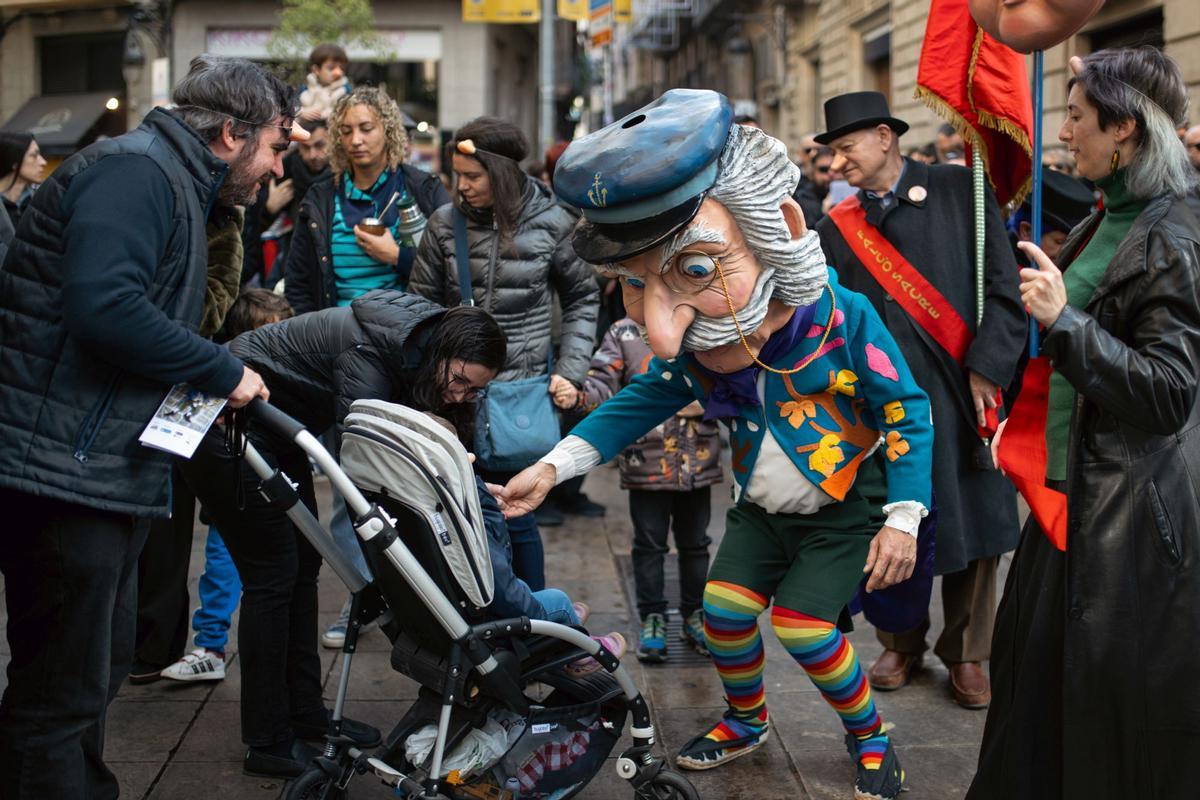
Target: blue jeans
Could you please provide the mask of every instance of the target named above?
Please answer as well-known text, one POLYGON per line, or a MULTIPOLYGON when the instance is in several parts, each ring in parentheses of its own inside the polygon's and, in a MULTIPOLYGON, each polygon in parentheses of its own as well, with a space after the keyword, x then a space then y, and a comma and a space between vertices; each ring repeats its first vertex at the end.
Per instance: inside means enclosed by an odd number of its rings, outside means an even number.
POLYGON ((348 557, 350 561, 365 581, 370 582, 372 577, 359 543, 359 538, 353 527, 345 500, 337 490, 331 487, 332 498, 331 505, 330 533, 339 550, 348 557))
POLYGON ((200 605, 192 616, 192 626, 195 631, 194 643, 198 647, 224 653, 232 616, 239 605, 242 585, 236 567, 216 527, 209 525, 205 553, 206 559, 204 571, 199 579, 198 590, 200 605))
MULTIPOLYGON (((331 509, 330 532, 335 543, 343 554, 347 556, 365 581, 370 582, 372 577, 361 549, 358 537, 351 522, 348 508, 342 495, 331 485, 331 509)), ((336 460, 340 458, 335 446, 335 433, 331 430, 322 437, 322 442, 336 460)))
POLYGON ((580 622, 569 597, 560 589, 550 588, 532 592, 533 597, 539 601, 546 611, 546 621, 567 625, 579 625, 580 622))
POLYGON ((534 515, 531 513, 507 520, 512 550, 512 562, 514 574, 525 581, 534 592, 543 590, 545 586, 543 545, 534 515))

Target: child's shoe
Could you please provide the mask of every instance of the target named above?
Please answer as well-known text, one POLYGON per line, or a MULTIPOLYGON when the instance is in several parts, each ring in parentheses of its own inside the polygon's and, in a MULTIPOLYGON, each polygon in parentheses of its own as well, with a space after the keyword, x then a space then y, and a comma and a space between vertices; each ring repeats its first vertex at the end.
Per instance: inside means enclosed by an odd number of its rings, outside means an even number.
POLYGON ((586 603, 579 601, 574 601, 572 604, 573 609, 578 620, 578 624, 582 627, 586 622, 590 615, 590 608, 586 603))
POLYGON ((682 768, 692 770, 708 770, 756 750, 767 740, 769 733, 769 719, 765 706, 755 718, 747 719, 737 716, 731 707, 717 725, 686 743, 676 757, 676 764, 682 768))
POLYGON ((637 654, 638 661, 650 663, 664 663, 667 656, 666 633, 666 623, 664 615, 659 613, 650 613, 643 619, 637 654))
POLYGON ((881 732, 876 735, 861 739, 848 733, 845 738, 845 743, 857 770, 854 800, 895 800, 903 790, 905 776, 889 738, 881 732))
POLYGON ((186 654, 178 661, 163 669, 160 674, 163 678, 180 681, 210 681, 223 680, 225 676, 225 660, 223 654, 204 648, 199 648, 186 654))
MULTIPOLYGON (((594 657, 588 656, 568 664, 564 669, 570 677, 577 678, 585 677, 601 669, 602 665, 594 657)), ((627 647, 626 641, 620 633, 612 632, 606 635, 591 637, 603 646, 614 656, 619 659, 625 654, 627 647)))
POLYGON ((708 656, 709 652, 706 644, 703 613, 702 609, 697 609, 686 618, 681 626, 680 639, 701 655, 708 656))

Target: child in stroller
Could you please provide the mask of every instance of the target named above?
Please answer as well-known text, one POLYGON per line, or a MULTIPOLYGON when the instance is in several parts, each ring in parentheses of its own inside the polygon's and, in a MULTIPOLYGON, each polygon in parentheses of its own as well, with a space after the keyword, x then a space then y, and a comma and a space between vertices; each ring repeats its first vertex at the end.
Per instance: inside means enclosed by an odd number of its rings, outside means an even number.
MULTIPOLYGON (((488 547, 494 586, 493 598, 486 611, 492 619, 521 616, 573 626, 583 626, 591 611, 585 603, 574 601, 561 589, 549 588, 534 590, 515 574, 511 542, 506 521, 498 503, 482 479, 476 474, 475 481, 488 547)), ((626 649, 626 640, 616 631, 595 638, 617 658, 623 657, 626 649)), ((589 656, 566 666, 566 670, 575 677, 581 677, 601 669, 599 662, 589 656)), ((450 421, 428 411, 427 416, 461 441, 466 440, 465 431, 457 430, 450 421)))
MULTIPOLYGON (((495 618, 522 616, 573 626, 583 626, 591 611, 585 603, 571 600, 562 589, 550 588, 535 591, 513 573, 511 544, 504 516, 496 500, 481 479, 476 475, 476 481, 491 562, 495 587, 493 600, 486 611, 495 618)), ((602 636, 593 637, 618 659, 626 652, 626 641, 619 632, 614 631, 602 636)), ((600 669, 601 665, 592 657, 586 657, 566 666, 567 672, 575 677, 582 677, 600 669)))
MULTIPOLYGON (((582 789, 601 766, 623 730, 626 713, 633 713, 633 744, 617 761, 618 772, 644 798, 696 798, 692 785, 651 753, 655 735, 646 702, 611 651, 576 628, 521 615, 494 621, 487 612, 496 591, 478 488, 464 449, 455 437, 419 412, 382 401, 358 401, 345 421, 341 468, 302 427, 263 403, 251 412, 305 449, 347 499, 374 579, 368 586, 341 572, 346 560, 334 553, 327 560, 352 589, 352 618, 343 652, 343 668, 325 753, 289 789, 288 798, 342 798, 351 779, 369 772, 412 798, 568 798, 582 789), (419 697, 372 757, 360 750, 337 730, 360 624, 386 605, 392 612, 380 627, 392 641, 392 667, 420 683, 419 697), (562 668, 590 654, 604 669, 582 677, 571 676, 562 668)), ((333 544, 301 505, 292 503, 287 511, 324 554, 333 544)), ((247 459, 269 490, 280 488, 279 477, 248 448, 247 459)))

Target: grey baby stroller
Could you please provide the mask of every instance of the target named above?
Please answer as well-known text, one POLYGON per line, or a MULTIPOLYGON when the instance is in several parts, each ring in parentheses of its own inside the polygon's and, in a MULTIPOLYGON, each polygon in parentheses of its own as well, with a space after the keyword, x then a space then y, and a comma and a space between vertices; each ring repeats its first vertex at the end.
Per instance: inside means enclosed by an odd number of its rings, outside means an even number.
POLYGON ((347 501, 373 578, 366 583, 297 497, 286 477, 268 465, 247 441, 245 460, 262 479, 261 491, 285 510, 352 592, 351 619, 342 653, 342 670, 323 754, 289 787, 288 800, 342 800, 357 777, 355 796, 400 796, 427 800, 567 798, 580 792, 602 767, 623 732, 626 715, 632 716, 632 745, 615 760, 618 775, 629 782, 637 799, 693 800, 699 796, 690 783, 651 751, 656 738, 647 704, 619 660, 581 629, 529 618, 489 619, 485 612, 493 591, 491 566, 476 487, 466 451, 454 436, 424 415, 404 407, 379 401, 356 401, 345 421, 340 467, 318 441, 298 423, 260 400, 249 406, 255 421, 304 449, 347 501), (339 732, 360 626, 376 618, 392 645, 391 666, 420 684, 419 697, 374 753, 364 753, 339 732), (563 667, 590 654, 604 668, 584 677, 572 677, 563 667), (371 791, 380 781, 393 789, 371 791))

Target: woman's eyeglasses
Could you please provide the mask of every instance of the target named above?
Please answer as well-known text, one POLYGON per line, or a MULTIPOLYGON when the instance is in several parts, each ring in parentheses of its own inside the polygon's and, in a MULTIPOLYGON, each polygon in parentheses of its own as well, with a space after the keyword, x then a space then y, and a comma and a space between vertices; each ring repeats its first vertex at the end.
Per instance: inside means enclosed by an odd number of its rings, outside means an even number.
POLYGON ((462 393, 463 401, 473 401, 483 395, 486 391, 486 387, 475 387, 467 377, 461 374, 452 372, 449 376, 449 388, 462 393))

